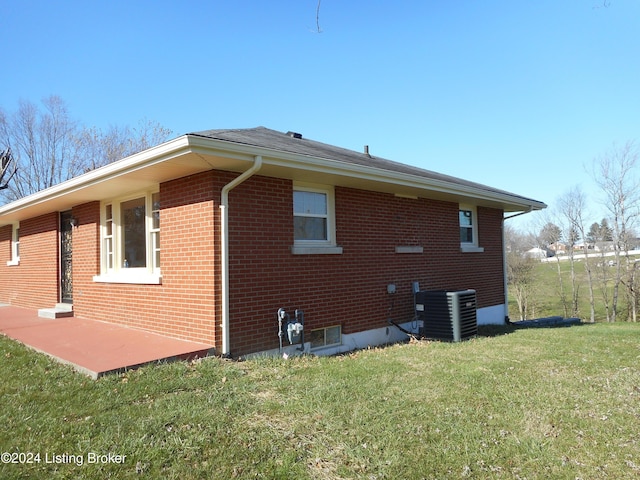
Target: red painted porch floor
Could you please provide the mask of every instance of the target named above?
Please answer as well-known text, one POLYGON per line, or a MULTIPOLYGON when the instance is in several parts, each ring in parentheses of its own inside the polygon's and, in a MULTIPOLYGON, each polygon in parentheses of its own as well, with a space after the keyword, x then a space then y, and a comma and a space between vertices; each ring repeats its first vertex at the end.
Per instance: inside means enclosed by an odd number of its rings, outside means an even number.
POLYGON ((46 354, 62 363, 67 364, 95 379, 105 374, 124 370, 159 361, 185 360, 207 356, 213 349, 212 345, 176 339, 128 327, 87 319, 73 317, 53 319, 39 318, 36 311, 19 307, 0 305, 0 333, 21 343, 35 350, 46 354))

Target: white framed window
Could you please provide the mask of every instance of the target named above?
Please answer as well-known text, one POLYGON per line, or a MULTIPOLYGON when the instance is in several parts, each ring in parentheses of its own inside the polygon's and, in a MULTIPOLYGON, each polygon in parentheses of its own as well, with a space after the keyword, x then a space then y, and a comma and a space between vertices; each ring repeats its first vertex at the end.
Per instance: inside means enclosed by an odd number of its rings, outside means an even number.
POLYGON ((459 210, 460 231, 460 240, 461 244, 475 244, 475 234, 474 236, 475 224, 474 211, 470 209, 465 208, 459 210))
POLYGON ((11 241, 11 257, 9 261, 7 261, 7 266, 16 266, 20 264, 20 228, 19 223, 12 224, 11 241))
POLYGON ((465 252, 481 252, 485 250, 481 247, 480 248, 478 242, 477 215, 477 208, 474 206, 461 204, 459 207, 459 216, 460 240, 461 250, 465 252))
POLYGON ((317 349, 332 346, 339 345, 342 343, 341 334, 341 326, 339 325, 318 329, 310 330, 309 340, 311 345, 311 349, 317 349))
POLYGON ((151 215, 152 215, 150 232, 151 238, 151 245, 152 253, 151 257, 153 270, 160 270, 160 196, 158 192, 152 194, 151 199, 151 215))
POLYGON ((291 251, 295 254, 319 254, 323 253, 336 254, 342 253, 342 248, 336 245, 335 218, 335 197, 333 188, 329 187, 305 184, 294 184, 293 193, 293 210, 294 244, 291 251))
POLYGON ((94 281, 99 282, 130 283, 147 283, 152 284, 161 283, 160 256, 160 201, 158 192, 145 192, 104 202, 101 206, 101 270, 100 275, 94 277, 94 281))
POLYGON ((108 271, 114 271, 114 234, 113 211, 113 206, 109 204, 104 207, 105 217, 103 227, 102 243, 103 241, 103 270, 108 271))

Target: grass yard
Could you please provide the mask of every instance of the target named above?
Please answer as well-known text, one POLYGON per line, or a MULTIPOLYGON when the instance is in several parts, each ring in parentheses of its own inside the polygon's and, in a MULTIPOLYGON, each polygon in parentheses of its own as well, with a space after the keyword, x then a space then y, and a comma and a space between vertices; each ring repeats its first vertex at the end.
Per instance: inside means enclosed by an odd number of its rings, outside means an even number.
MULTIPOLYGON (((547 263, 537 263, 534 270, 533 281, 529 288, 529 319, 553 316, 564 316, 564 310, 560 295, 560 285, 558 273, 558 265, 556 261, 547 263)), ((577 280, 579 315, 583 320, 588 321, 590 316, 589 294, 587 276, 584 261, 576 261, 575 266, 577 280)), ((594 287, 596 322, 606 321, 606 314, 603 300, 601 283, 595 277, 596 273, 594 271, 594 287)), ((570 265, 568 261, 563 261, 559 263, 569 309, 571 306, 571 282, 570 265)), ((510 286, 509 297, 509 314, 512 321, 520 320, 514 292, 510 286)), ((620 291, 620 298, 618 308, 618 320, 623 321, 627 319, 627 307, 624 296, 624 288, 621 284, 620 291)), ((612 281, 608 287, 608 294, 610 299, 613 293, 612 281)), ((609 274, 613 277, 613 268, 609 274)))
POLYGON ((0 336, 2 405, 0 423, 0 478, 234 479, 274 478, 293 479, 370 479, 493 478, 561 479, 636 478, 640 477, 640 324, 618 323, 547 329, 481 329, 481 337, 462 343, 414 342, 329 358, 261 359, 237 363, 213 358, 191 363, 156 365, 94 381, 0 336))

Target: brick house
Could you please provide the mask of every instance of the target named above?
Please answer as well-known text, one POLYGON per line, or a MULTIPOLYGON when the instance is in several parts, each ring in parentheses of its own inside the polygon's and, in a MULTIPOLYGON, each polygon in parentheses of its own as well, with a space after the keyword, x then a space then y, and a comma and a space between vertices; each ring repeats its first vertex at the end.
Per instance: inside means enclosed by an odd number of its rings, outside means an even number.
POLYGON ((75 316, 122 324, 179 338, 214 344, 218 354, 237 356, 279 348, 277 309, 304 310, 306 350, 330 353, 401 339, 404 334, 389 325, 388 319, 414 329, 413 282, 423 289, 476 289, 478 324, 503 323, 507 314, 502 226, 505 216, 545 208, 544 203, 471 182, 379 158, 302 138, 301 134, 278 132, 261 127, 252 129, 214 130, 186 135, 0 207, 0 302, 37 309, 63 303, 72 304, 75 316))

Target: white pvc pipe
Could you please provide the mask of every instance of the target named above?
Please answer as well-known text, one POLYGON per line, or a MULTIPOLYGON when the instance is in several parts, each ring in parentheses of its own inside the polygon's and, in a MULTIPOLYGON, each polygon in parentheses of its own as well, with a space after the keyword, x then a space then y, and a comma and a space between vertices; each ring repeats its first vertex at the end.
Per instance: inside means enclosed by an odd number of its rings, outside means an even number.
POLYGON ((251 168, 244 172, 222 188, 221 195, 220 211, 221 217, 220 222, 221 258, 221 263, 222 317, 221 321, 222 333, 222 355, 226 356, 230 355, 230 341, 229 326, 230 322, 229 295, 229 256, 228 249, 229 245, 228 238, 228 196, 230 191, 238 185, 256 173, 262 167, 262 157, 258 155, 254 157, 254 163, 251 168))

